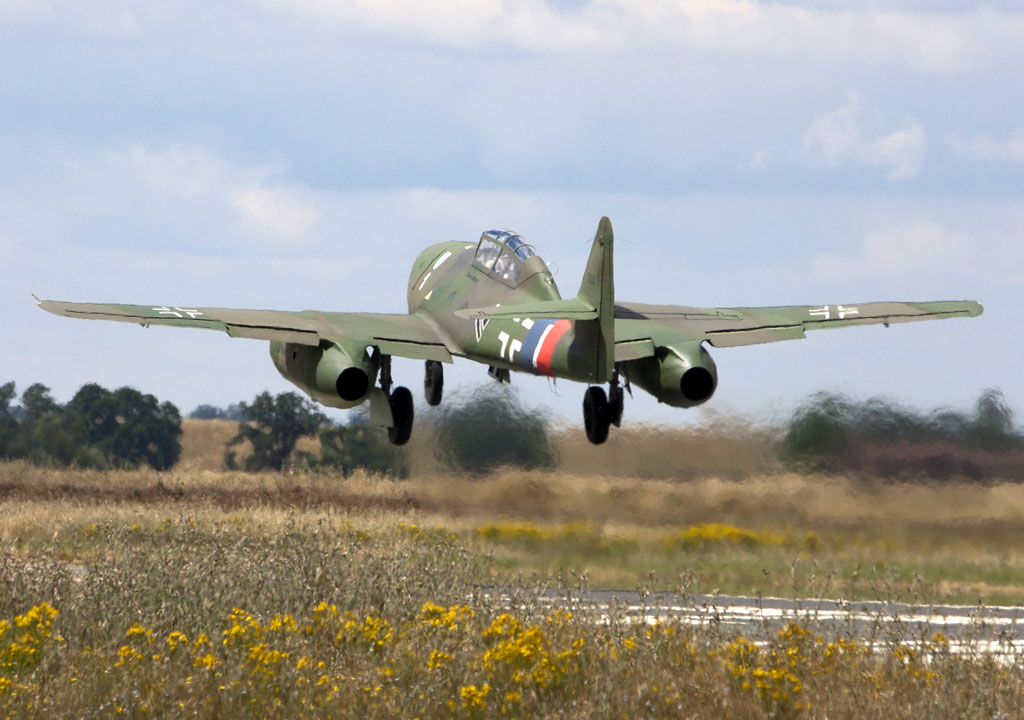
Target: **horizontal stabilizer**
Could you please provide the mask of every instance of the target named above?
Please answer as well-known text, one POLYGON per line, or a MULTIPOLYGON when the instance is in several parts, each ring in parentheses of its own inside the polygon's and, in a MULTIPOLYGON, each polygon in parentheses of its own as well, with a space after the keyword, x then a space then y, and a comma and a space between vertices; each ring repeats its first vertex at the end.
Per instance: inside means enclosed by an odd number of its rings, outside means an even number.
POLYGON ((485 319, 527 317, 535 319, 547 318, 556 319, 587 320, 597 319, 598 315, 598 310, 580 298, 562 300, 542 301, 509 305, 498 305, 481 308, 474 308, 459 310, 454 313, 457 317, 468 319, 485 319))

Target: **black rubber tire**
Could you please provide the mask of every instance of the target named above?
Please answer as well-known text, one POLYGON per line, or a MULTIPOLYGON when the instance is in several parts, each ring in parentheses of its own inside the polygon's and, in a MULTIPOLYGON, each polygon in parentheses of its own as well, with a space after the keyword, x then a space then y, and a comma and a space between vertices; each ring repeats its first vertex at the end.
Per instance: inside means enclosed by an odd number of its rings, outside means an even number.
POLYGON ((587 438, 591 443, 596 445, 603 444, 607 439, 609 431, 609 410, 606 393, 602 387, 596 386, 590 386, 586 391, 583 404, 585 429, 587 438))
POLYGON ((394 389, 389 399, 390 408, 392 413, 394 425, 387 430, 389 440, 393 445, 400 446, 406 444, 411 436, 414 419, 414 410, 412 394, 408 388, 401 386, 394 389))
POLYGON ((615 386, 612 391, 608 400, 608 415, 610 424, 620 428, 624 406, 624 392, 621 386, 615 386))
POLYGON ((442 401, 444 380, 443 373, 443 365, 439 361, 427 360, 425 364, 424 389, 427 403, 431 406, 438 406, 442 401))

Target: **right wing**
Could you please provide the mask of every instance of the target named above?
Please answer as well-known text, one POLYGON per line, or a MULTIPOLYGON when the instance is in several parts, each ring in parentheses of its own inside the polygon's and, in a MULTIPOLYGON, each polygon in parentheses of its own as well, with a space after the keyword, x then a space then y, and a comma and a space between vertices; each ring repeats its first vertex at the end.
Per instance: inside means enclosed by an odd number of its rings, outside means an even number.
POLYGON ((957 317, 976 317, 982 313, 983 307, 975 301, 941 301, 920 303, 886 302, 842 305, 766 307, 762 308, 706 308, 628 303, 616 305, 615 318, 616 361, 636 359, 653 354, 656 347, 683 341, 707 342, 715 347, 732 347, 804 338, 806 330, 873 324, 888 324, 957 317))
POLYGON ((411 358, 452 362, 451 351, 456 349, 437 326, 425 316, 360 313, 335 313, 312 311, 290 312, 286 311, 83 303, 74 303, 36 299, 37 304, 46 311, 67 317, 136 323, 143 326, 162 325, 220 330, 232 337, 259 339, 317 346, 324 342, 349 340, 376 346, 385 354, 411 358))

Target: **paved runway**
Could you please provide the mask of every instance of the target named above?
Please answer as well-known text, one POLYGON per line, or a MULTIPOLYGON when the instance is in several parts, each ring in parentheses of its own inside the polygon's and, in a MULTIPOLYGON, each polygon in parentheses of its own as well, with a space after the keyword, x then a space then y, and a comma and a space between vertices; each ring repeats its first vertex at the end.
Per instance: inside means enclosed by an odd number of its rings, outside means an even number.
MULTIPOLYGON (((948 639, 951 652, 996 654, 1005 662, 1024 663, 1024 607, 985 606, 919 605, 878 601, 796 600, 717 595, 683 595, 676 593, 652 593, 644 595, 634 591, 593 590, 582 593, 547 592, 535 600, 549 607, 564 606, 604 623, 619 620, 631 623, 680 622, 688 624, 713 626, 727 634, 741 634, 751 639, 767 638, 791 621, 830 635, 850 637, 868 645, 905 644, 930 639, 940 632, 948 639)), ((506 595, 503 600, 513 603, 506 595)))

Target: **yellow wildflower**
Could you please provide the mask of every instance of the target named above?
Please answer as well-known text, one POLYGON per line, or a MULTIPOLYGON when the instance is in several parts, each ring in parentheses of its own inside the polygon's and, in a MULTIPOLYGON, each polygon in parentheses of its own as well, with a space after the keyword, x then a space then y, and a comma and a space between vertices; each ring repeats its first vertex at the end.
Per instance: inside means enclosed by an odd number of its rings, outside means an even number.
POLYGON ((432 671, 435 670, 443 664, 452 660, 453 656, 448 653, 435 649, 432 651, 427 663, 428 670, 432 671))
POLYGON ((167 636, 166 641, 172 651, 177 649, 178 646, 183 643, 188 646, 189 642, 187 636, 183 633, 177 631, 173 631, 167 636))
POLYGON ((192 665, 197 668, 213 669, 219 662, 212 654, 208 653, 201 657, 197 657, 192 665))
POLYGON ((460 696, 462 699, 462 707, 468 709, 485 709, 487 704, 486 699, 491 690, 490 684, 485 684, 478 689, 476 685, 463 686, 460 690, 460 696))

